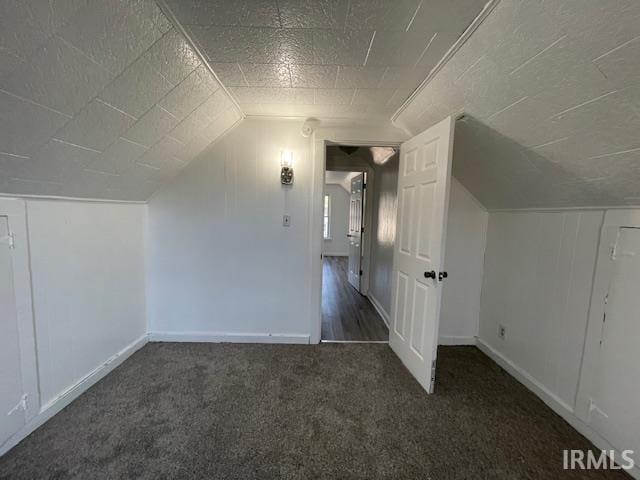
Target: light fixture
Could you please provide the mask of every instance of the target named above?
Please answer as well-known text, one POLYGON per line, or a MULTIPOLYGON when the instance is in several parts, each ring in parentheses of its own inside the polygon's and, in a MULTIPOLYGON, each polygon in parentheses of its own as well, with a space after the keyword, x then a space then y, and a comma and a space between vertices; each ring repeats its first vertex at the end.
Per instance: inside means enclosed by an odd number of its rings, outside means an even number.
POLYGON ((293 152, 289 150, 283 150, 281 153, 281 174, 280 176, 282 185, 292 185, 294 177, 293 166, 293 152))
POLYGON ((372 155, 375 164, 381 165, 387 162, 397 151, 394 147, 370 147, 370 151, 372 155))

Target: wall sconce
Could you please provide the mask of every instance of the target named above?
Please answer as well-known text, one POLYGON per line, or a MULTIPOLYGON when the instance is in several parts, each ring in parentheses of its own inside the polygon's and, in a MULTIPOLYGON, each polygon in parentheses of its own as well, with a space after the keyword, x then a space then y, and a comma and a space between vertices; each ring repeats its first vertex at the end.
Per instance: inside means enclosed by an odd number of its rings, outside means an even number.
POLYGON ((293 166, 293 152, 289 150, 283 150, 281 153, 281 174, 280 176, 282 185, 292 185, 294 177, 293 166))

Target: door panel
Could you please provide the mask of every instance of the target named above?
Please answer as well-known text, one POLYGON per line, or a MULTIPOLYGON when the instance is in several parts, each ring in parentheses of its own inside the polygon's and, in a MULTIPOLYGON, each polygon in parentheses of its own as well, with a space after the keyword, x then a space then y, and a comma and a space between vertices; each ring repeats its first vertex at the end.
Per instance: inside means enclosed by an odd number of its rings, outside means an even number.
POLYGON ((400 225, 398 229, 399 233, 399 241, 398 239, 400 253, 410 255, 411 253, 411 245, 413 221, 414 193, 416 189, 412 186, 402 188, 401 193, 400 202, 399 217, 400 225))
MULTIPOLYGON (((15 407, 20 404, 23 392, 17 313, 12 260, 12 251, 8 241, 1 241, 0 246, 0 445, 21 428, 25 423, 24 409, 15 407)), ((8 216, 0 216, 0 240, 8 239, 10 234, 8 216)))
POLYGON ((640 297, 637 292, 640 281, 640 228, 621 228, 612 259, 613 265, 601 335, 595 376, 596 380, 591 402, 592 402, 589 423, 619 451, 628 450, 640 451, 640 415, 637 405, 640 394, 640 365, 637 360, 638 342, 640 335, 640 297))
POLYGON ((393 331, 399 336, 402 341, 404 341, 406 336, 406 331, 405 327, 407 322, 406 317, 406 308, 408 297, 409 277, 401 272, 397 272, 396 291, 395 297, 399 300, 396 303, 396 309, 394 313, 395 322, 393 322, 393 331))
POLYGON ((412 321, 411 344, 412 349, 419 357, 423 358, 424 354, 424 334, 425 322, 420 320, 428 314, 429 298, 431 294, 428 286, 419 282, 415 283, 412 321))
POLYGON ((360 174, 351 179, 350 211, 349 220, 349 233, 348 231, 349 243, 348 280, 351 285, 359 291, 361 290, 361 278, 362 236, 364 197, 363 193, 364 189, 364 174, 360 174))
POLYGON ((419 199, 418 203, 422 208, 422 214, 419 219, 419 232, 417 236, 417 241, 416 254, 418 258, 428 261, 430 261, 432 256, 431 249, 432 244, 433 218, 433 213, 435 200, 436 188, 435 190, 436 183, 428 183, 419 185, 419 199))
POLYGON ((449 191, 454 123, 451 117, 402 144, 400 152, 400 173, 398 181, 399 200, 398 211, 397 240, 394 252, 393 280, 396 286, 392 291, 392 327, 390 333, 390 346, 420 383, 428 392, 432 393, 435 376, 435 362, 437 351, 437 339, 442 287, 437 275, 443 271, 444 247, 449 191), (435 278, 424 276, 433 271, 435 278))

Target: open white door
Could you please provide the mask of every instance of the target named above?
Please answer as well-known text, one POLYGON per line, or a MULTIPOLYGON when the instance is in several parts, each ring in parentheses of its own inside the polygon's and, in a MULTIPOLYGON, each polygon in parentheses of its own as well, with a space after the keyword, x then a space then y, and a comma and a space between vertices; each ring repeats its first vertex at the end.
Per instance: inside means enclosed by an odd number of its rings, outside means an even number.
POLYGON ((454 118, 450 117, 401 144, 398 183, 398 208, 396 238, 394 252, 392 303, 392 323, 390 331, 390 346, 422 386, 431 394, 434 388, 440 306, 442 293, 442 281, 446 276, 443 266, 454 129, 454 118))
POLYGON ((347 235, 349 239, 348 276, 348 281, 356 290, 361 291, 361 279, 362 235, 364 198, 363 194, 364 188, 364 173, 355 176, 351 180, 350 205, 349 216, 349 231, 347 235))

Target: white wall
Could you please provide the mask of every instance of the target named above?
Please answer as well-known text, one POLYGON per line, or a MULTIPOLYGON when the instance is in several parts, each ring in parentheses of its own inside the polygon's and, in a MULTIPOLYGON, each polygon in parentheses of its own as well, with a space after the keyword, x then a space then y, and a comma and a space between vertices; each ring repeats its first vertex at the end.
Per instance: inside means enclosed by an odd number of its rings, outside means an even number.
POLYGON ((143 238, 146 206, 138 204, 116 204, 29 200, 27 204, 28 221, 41 402, 44 407, 116 354, 138 340, 146 333, 143 238))
POLYGON ((439 335, 439 344, 473 344, 478 333, 480 309, 480 300, 483 276, 486 235, 489 214, 477 201, 456 179, 452 177, 450 194, 444 268, 450 275, 444 282, 439 335))
POLYGON ((481 346, 510 363, 569 411, 573 410, 582 357, 595 261, 603 215, 603 211, 568 211, 554 212, 490 213, 480 315, 480 336, 481 346), (505 339, 498 338, 498 324, 506 327, 505 339))
POLYGON ((374 190, 371 238, 371 263, 369 289, 368 295, 376 306, 381 309, 386 322, 390 320, 391 302, 393 255, 395 239, 397 202, 397 194, 399 159, 399 153, 391 157, 384 165, 377 165, 370 161, 374 169, 374 177, 373 186, 374 190))
POLYGON ((246 120, 193 162, 168 186, 151 199, 149 204, 148 283, 148 312, 152 339, 210 339, 227 338, 234 340, 309 342, 311 263, 309 253, 311 161, 310 156, 311 140, 300 136, 301 121, 246 120), (286 148, 294 151, 295 184, 290 187, 279 184, 280 151, 286 148), (282 227, 283 214, 291 215, 291 227, 282 227))
POLYGON ((349 209, 350 195, 341 185, 335 184, 325 184, 324 193, 331 196, 330 239, 325 239, 323 245, 323 255, 332 256, 348 256, 349 244, 347 236, 348 230, 349 209))

